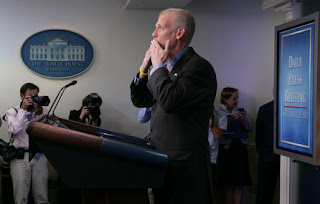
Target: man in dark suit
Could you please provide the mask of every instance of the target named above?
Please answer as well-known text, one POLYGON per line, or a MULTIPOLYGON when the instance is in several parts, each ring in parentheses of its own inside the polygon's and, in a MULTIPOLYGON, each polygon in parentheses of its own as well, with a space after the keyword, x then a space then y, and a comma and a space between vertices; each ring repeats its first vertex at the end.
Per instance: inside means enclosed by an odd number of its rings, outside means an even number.
POLYGON ((152 115, 150 127, 150 134, 151 144, 158 150, 167 153, 169 162, 163 189, 154 189, 155 203, 160 204, 172 203, 176 204, 181 203, 187 204, 202 203, 200 204, 212 203, 211 178, 211 170, 208 140, 208 130, 209 119, 213 110, 213 104, 216 93, 216 76, 213 68, 210 63, 198 55, 192 48, 188 46, 192 38, 195 28, 195 21, 190 13, 181 9, 168 9, 161 12, 157 21, 155 31, 152 33, 153 39, 149 48, 145 55, 140 71, 131 84, 131 98, 134 105, 138 107, 152 107, 152 115), (148 69, 152 64, 152 68, 150 72, 148 77, 148 69))
POLYGON ((256 204, 270 204, 272 203, 277 182, 280 172, 280 159, 279 155, 273 153, 273 123, 274 101, 272 101, 260 107, 259 110, 256 122, 256 149, 259 156, 258 165, 258 184, 257 191, 256 204))

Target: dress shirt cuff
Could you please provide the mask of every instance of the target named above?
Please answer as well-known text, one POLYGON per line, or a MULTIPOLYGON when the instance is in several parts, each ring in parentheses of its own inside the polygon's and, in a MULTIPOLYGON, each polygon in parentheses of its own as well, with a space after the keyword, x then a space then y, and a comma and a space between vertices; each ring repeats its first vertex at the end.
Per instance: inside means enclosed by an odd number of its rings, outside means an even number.
POLYGON ((140 108, 138 116, 138 119, 139 123, 145 123, 149 121, 151 117, 151 109, 152 111, 151 107, 146 107, 148 108, 144 107, 146 108, 140 108))
POLYGON ((151 69, 150 73, 150 77, 154 71, 155 72, 157 69, 161 68, 164 68, 166 66, 162 63, 159 64, 151 69))
POLYGON ((140 72, 138 73, 137 74, 134 79, 134 84, 137 85, 138 85, 146 81, 147 81, 148 77, 149 76, 144 76, 141 78, 139 78, 139 76, 140 72))

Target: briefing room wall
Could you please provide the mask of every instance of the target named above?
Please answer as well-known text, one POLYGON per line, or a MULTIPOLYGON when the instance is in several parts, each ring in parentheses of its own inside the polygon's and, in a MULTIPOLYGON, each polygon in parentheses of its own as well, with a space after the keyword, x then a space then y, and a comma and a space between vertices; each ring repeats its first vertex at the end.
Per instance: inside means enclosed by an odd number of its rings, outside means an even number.
POLYGON ((245 0, 241 1, 234 0, 224 1, 215 0, 213 1, 200 0, 196 2, 194 1, 187 6, 196 17, 197 23, 197 29, 192 43, 194 48, 204 57, 211 62, 215 69, 218 82, 218 87, 215 106, 219 105, 221 91, 224 87, 231 86, 239 89, 239 107, 243 107, 248 111, 250 119, 255 122, 256 117, 259 106, 273 99, 272 93, 274 72, 274 27, 279 24, 283 23, 283 14, 277 13, 273 9, 261 10, 262 1, 245 0))
MULTIPOLYGON (((283 14, 275 12, 272 8, 265 10, 261 10, 262 1, 245 0, 241 1, 235 0, 222 1, 216 0, 211 1, 199 0, 197 2, 193 1, 187 6, 196 17, 197 23, 197 29, 192 43, 194 48, 201 55, 212 63, 217 75, 218 87, 215 106, 219 105, 221 90, 227 86, 235 87, 239 89, 239 107, 243 107, 247 110, 254 127, 259 106, 268 102, 273 99, 272 91, 274 78, 274 27, 282 23, 284 19, 283 14)), ((253 185, 245 189, 244 194, 243 203, 255 203, 257 180, 257 156, 255 142, 255 129, 249 136, 248 156, 250 172, 253 185)), ((222 203, 222 192, 217 191, 215 199, 216 203, 222 203)), ((279 191, 279 187, 275 187, 275 203, 278 203, 279 191)))
MULTIPOLYGON (((0 107, 0 114, 3 115, 7 109, 20 103, 19 90, 23 83, 32 82, 40 86, 40 95, 48 95, 53 100, 61 87, 73 80, 78 80, 77 85, 67 88, 55 113, 60 117, 67 118, 70 110, 80 108, 83 97, 91 92, 96 92, 103 98, 102 111, 102 126, 110 129, 143 137, 148 130, 147 125, 143 126, 137 124, 137 115, 138 109, 133 107, 130 101, 130 94, 129 85, 138 68, 151 39, 151 34, 159 11, 130 11, 123 9, 127 0, 115 0, 109 1, 95 0, 91 1, 81 0, 58 0, 54 1, 32 0, 25 1, 13 0, 2 0, 0 10, 2 30, 0 34, 2 41, 0 49, 0 57, 1 63, 0 67, 1 81, 0 92, 2 96, 0 107), (31 72, 24 64, 20 55, 21 46, 27 38, 36 33, 48 29, 66 29, 77 33, 85 37, 91 44, 95 52, 94 62, 86 72, 73 78, 56 80, 42 77, 31 72)), ((1 138, 8 139, 7 129, 5 123, 1 128, 1 138)))
MULTIPOLYGON (((13 0, 2 0, 0 10, 0 20, 2 27, 0 34, 2 41, 0 49, 0 69, 1 81, 0 92, 3 96, 0 105, 0 115, 4 114, 7 108, 19 104, 19 89, 24 82, 33 82, 41 87, 40 95, 48 95, 53 100, 61 87, 73 80, 77 80, 78 84, 67 89, 56 111, 56 115, 67 119, 70 110, 79 108, 85 95, 91 92, 97 92, 103 98, 102 111, 102 127, 142 137, 148 132, 149 124, 140 125, 137 121, 138 109, 131 105, 129 85, 139 66, 148 47, 159 10, 124 10, 126 0, 112 0, 108 1, 100 0, 58 0, 54 1, 32 0, 25 1, 13 0), (66 29, 77 33, 88 39, 95 51, 95 58, 91 68, 81 75, 68 79, 55 80, 42 77, 31 72, 23 63, 20 56, 20 49, 25 40, 33 34, 46 29, 66 29)), ((240 89, 240 105, 248 109, 251 117, 255 118, 258 106, 272 99, 273 69, 273 36, 274 26, 280 24, 283 17, 272 10, 261 10, 262 1, 245 0, 240 2, 236 0, 224 1, 217 1, 197 0, 190 3, 185 7, 195 15, 197 23, 197 28, 192 45, 198 53, 210 61, 215 68, 218 79, 218 89, 217 102, 222 88, 226 86, 233 86, 240 89)), ((8 138, 5 124, 0 130, 1 138, 8 138)))

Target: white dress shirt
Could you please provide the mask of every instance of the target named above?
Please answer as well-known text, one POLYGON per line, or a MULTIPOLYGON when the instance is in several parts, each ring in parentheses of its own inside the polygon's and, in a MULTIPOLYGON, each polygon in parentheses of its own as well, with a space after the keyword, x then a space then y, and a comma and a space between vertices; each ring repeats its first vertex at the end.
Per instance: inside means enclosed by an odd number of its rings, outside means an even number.
MULTIPOLYGON (((27 150, 29 149, 29 137, 26 131, 27 126, 29 122, 28 119, 28 115, 33 113, 32 118, 33 118, 37 117, 34 112, 29 112, 20 108, 20 106, 16 106, 15 108, 9 108, 6 114, 7 118, 7 121, 8 133, 12 135, 13 139, 13 146, 17 148, 23 148, 27 150)), ((43 108, 43 112, 45 115, 49 111, 45 108, 43 108)))

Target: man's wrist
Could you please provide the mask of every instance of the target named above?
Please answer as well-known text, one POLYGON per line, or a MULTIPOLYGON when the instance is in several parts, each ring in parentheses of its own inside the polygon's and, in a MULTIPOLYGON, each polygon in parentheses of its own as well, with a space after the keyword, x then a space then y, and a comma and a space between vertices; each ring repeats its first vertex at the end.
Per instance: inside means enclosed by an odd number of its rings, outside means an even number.
POLYGON ((164 68, 166 66, 162 63, 160 64, 159 64, 153 67, 151 71, 150 72, 150 77, 154 71, 155 72, 157 69, 161 68, 164 68))
POLYGON ((37 107, 39 108, 35 108, 35 111, 36 115, 41 115, 43 112, 43 108, 41 107, 37 107))
POLYGON ((143 71, 140 66, 139 72, 140 70, 140 74, 144 75, 142 76, 147 76, 148 74, 148 72, 143 71))

